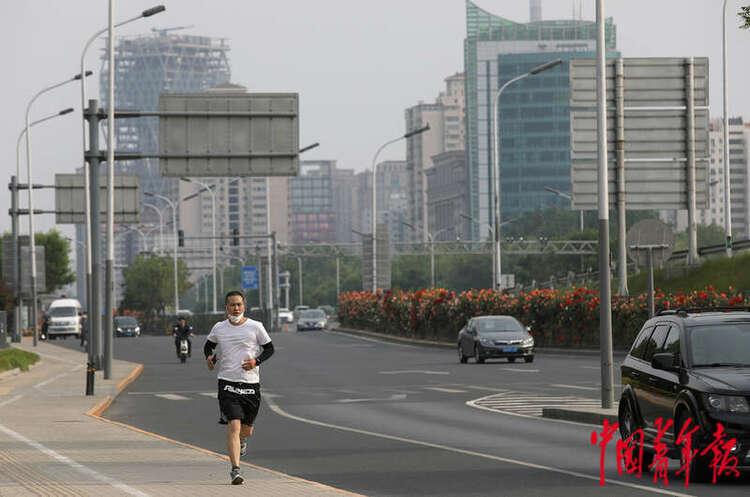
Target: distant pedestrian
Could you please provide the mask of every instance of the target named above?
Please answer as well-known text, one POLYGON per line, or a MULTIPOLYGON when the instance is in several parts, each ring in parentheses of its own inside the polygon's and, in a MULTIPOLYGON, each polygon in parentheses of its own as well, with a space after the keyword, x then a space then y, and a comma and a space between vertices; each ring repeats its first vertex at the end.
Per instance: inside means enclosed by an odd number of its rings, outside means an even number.
POLYGON ((231 463, 230 480, 233 485, 242 484, 244 480, 240 473, 239 462, 241 456, 245 455, 247 448, 247 437, 252 435, 261 400, 260 387, 259 366, 273 355, 274 348, 270 338, 262 323, 244 317, 245 301, 243 294, 237 291, 230 291, 225 297, 225 305, 228 318, 215 324, 208 336, 204 348, 208 369, 213 370, 217 365, 214 354, 217 344, 221 350, 221 359, 218 363, 218 399, 221 412, 228 421, 227 428, 227 452, 231 463))
POLYGON ((86 312, 82 312, 80 315, 80 325, 81 329, 80 334, 80 347, 83 348, 85 347, 88 339, 88 321, 86 312))

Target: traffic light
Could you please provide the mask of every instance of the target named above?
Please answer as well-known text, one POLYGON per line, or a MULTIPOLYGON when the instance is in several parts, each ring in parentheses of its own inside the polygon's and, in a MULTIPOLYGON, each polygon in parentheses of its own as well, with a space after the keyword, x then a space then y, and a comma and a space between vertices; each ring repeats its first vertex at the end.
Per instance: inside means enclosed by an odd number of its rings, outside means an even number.
POLYGON ((232 233, 233 237, 232 242, 233 246, 239 246, 239 229, 237 228, 233 228, 232 233))
POLYGON ((180 247, 184 247, 184 231, 182 230, 178 230, 178 246, 180 247))

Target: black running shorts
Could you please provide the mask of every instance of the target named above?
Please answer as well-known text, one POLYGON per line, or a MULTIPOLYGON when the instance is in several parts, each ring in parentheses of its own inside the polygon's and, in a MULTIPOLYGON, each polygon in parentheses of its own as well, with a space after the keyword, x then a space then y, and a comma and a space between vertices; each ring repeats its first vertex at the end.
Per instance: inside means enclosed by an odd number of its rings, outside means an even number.
POLYGON ((252 426, 259 410, 261 398, 260 391, 260 387, 258 383, 252 383, 234 382, 218 379, 218 397, 220 408, 227 420, 240 419, 242 424, 252 426))

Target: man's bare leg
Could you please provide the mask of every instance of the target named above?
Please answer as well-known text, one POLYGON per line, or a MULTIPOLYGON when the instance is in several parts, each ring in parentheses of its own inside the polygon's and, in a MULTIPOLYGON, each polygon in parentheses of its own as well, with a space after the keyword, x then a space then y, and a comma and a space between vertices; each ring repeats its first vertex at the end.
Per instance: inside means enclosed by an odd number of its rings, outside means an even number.
POLYGON ((227 453, 232 467, 239 467, 240 449, 241 420, 237 419, 229 420, 227 427, 227 453))

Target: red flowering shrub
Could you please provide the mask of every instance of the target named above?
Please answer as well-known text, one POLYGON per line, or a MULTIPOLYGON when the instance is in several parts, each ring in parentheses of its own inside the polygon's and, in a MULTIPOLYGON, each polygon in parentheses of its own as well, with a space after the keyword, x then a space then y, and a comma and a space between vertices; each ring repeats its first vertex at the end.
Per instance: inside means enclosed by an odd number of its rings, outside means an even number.
MULTIPOLYGON (((560 347, 599 347, 599 298, 598 291, 582 287, 566 291, 543 289, 535 290, 515 296, 485 289, 467 291, 457 295, 452 291, 434 287, 413 292, 391 291, 374 293, 367 291, 340 294, 338 318, 342 325, 410 337, 454 341, 458 332, 472 316, 502 314, 514 316, 525 325, 530 327, 537 346, 560 347)), ((630 347, 635 336, 647 318, 648 312, 647 295, 628 297, 612 297, 613 346, 622 349, 630 347)), ((705 289, 687 294, 664 294, 660 289, 655 292, 655 309, 748 305, 746 301, 730 287, 727 292, 720 292, 710 286, 705 289)))

